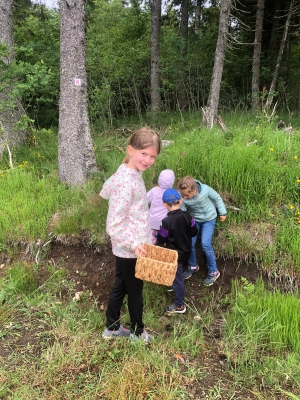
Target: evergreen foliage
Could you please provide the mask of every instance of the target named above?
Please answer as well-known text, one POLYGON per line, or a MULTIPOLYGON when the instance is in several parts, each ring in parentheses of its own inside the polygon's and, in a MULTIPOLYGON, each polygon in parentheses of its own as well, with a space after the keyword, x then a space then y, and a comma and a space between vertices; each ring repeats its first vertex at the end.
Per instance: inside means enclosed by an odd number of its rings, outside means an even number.
MULTIPOLYGON (((150 110, 150 11, 148 5, 134 0, 127 2, 116 0, 110 1, 95 0, 87 2, 87 65, 89 106, 91 123, 96 127, 107 127, 113 125, 118 118, 136 115, 142 120, 142 115, 150 110)), ((182 38, 180 34, 180 6, 168 2, 163 9, 161 33, 160 56, 160 64, 162 112, 178 111, 178 96, 181 89, 185 91, 186 103, 180 111, 198 112, 207 102, 208 97, 218 30, 219 14, 219 4, 213 1, 211 5, 204 5, 201 10, 199 28, 196 29, 195 7, 192 3, 189 12, 188 47, 182 63, 180 52, 182 38), (179 82, 180 72, 179 68, 184 68, 185 83, 179 82)), ((16 47, 16 57, 18 68, 14 73, 18 78, 18 90, 22 95, 27 114, 40 127, 49 127, 58 123, 59 63, 59 12, 24 0, 16 0, 14 10, 14 24, 16 47)), ((224 68, 220 96, 219 110, 248 111, 251 106, 251 75, 256 8, 256 2, 252 1, 232 9, 229 43, 224 68)), ((298 107, 299 79, 298 18, 295 13, 289 31, 288 44, 283 57, 278 84, 274 94, 278 110, 296 111, 298 107)), ((261 62, 260 88, 268 90, 272 79, 281 34, 285 21, 288 4, 280 10, 275 9, 272 0, 266 0, 261 62)))

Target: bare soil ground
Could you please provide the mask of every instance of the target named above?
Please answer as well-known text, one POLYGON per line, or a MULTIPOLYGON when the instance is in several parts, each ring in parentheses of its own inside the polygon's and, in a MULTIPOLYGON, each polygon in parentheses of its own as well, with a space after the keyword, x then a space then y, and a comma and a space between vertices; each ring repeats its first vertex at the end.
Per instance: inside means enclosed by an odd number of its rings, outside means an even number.
MULTIPOLYGON (((48 254, 48 260, 57 268, 62 267, 67 270, 70 275, 70 279, 75 283, 75 292, 88 291, 97 299, 99 305, 106 306, 111 288, 115 278, 114 269, 115 259, 109 248, 103 252, 81 245, 67 246, 60 244, 53 244, 51 250, 48 254)), ((222 295, 230 293, 232 280, 236 278, 242 277, 246 278, 249 282, 255 282, 258 276, 258 270, 254 267, 238 260, 228 260, 218 259, 218 267, 221 273, 220 278, 209 288, 217 292, 222 291, 222 295)), ((193 300, 195 307, 200 310, 203 308, 200 290, 204 288, 202 282, 206 276, 205 266, 203 256, 200 254, 199 261, 200 270, 190 279, 185 281, 188 297, 193 300)))

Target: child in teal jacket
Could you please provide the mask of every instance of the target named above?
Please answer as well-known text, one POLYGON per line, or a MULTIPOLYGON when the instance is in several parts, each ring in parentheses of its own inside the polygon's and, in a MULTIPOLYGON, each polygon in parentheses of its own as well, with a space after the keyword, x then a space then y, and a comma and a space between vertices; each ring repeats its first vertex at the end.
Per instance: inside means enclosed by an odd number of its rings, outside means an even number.
POLYGON ((179 181, 178 185, 178 189, 182 197, 182 202, 181 209, 184 211, 189 210, 190 214, 194 217, 198 230, 198 234, 192 238, 192 251, 189 260, 188 268, 184 273, 184 279, 189 279, 193 274, 199 270, 196 254, 195 246, 198 236, 200 236, 202 249, 205 255, 208 270, 208 274, 206 278, 203 282, 205 286, 211 286, 220 275, 217 267, 215 255, 212 243, 212 239, 216 222, 217 212, 219 213, 221 222, 225 221, 227 211, 224 203, 220 195, 213 189, 209 186, 202 183, 190 176, 186 176, 179 181))

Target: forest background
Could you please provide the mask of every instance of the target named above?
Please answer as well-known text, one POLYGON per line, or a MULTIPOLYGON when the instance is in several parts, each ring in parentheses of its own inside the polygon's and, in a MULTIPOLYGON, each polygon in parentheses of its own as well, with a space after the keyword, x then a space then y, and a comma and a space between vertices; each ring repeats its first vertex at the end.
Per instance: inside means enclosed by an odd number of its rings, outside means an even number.
MULTIPOLYGON (((150 49, 151 14, 149 4, 136 1, 129 3, 120 2, 86 1, 87 51, 87 72, 90 122, 94 128, 111 126, 117 119, 136 115, 140 117, 151 110, 150 92, 150 49)), ((160 77, 161 112, 198 112, 207 104, 214 62, 220 13, 219 2, 180 2, 165 3, 161 19, 159 70, 160 77)), ((59 11, 32 4, 29 0, 16 0, 14 4, 14 27, 16 60, 19 68, 15 73, 20 83, 20 88, 27 115, 34 120, 37 127, 58 126, 59 68, 59 11)), ((229 26, 228 43, 220 92, 219 111, 249 111, 252 106, 252 68, 257 6, 257 1, 248 1, 243 5, 235 5, 231 10, 229 26)), ((260 62, 259 91, 256 95, 265 100, 271 85, 288 14, 290 2, 265 0, 260 62)), ((272 95, 277 108, 299 113, 299 13, 295 2, 289 26, 276 87, 272 95)))

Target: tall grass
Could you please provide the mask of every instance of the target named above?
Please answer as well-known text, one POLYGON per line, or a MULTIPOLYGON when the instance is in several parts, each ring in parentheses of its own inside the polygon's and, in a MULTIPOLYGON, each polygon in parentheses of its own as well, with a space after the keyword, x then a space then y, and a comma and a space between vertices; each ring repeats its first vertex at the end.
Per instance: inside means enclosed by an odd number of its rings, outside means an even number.
POLYGON ((299 360, 300 352, 300 322, 299 317, 300 301, 298 296, 282 293, 278 290, 272 292, 266 290, 263 282, 260 278, 255 285, 251 284, 245 278, 242 283, 237 281, 233 282, 230 312, 225 314, 226 325, 223 331, 223 345, 227 360, 235 367, 236 371, 252 372, 259 370, 265 375, 268 370, 268 385, 278 382, 288 375, 288 379, 293 379, 297 386, 300 382, 300 369, 295 367, 299 360), (290 361, 294 367, 289 368, 290 361))
POLYGON ((295 352, 300 353, 300 322, 299 318, 300 300, 296 295, 282 293, 278 290, 271 292, 267 291, 261 277, 255 285, 251 284, 244 279, 244 284, 234 281, 232 294, 233 298, 232 307, 230 314, 227 318, 227 326, 231 326, 230 331, 234 334, 231 323, 234 319, 237 328, 235 333, 244 336, 243 342, 248 344, 254 340, 256 341, 255 347, 249 346, 256 353, 260 346, 264 346, 266 343, 278 354, 288 348, 295 352), (249 332, 252 336, 246 337, 249 332))
MULTIPOLYGON (((300 139, 295 125, 293 134, 288 134, 277 130, 275 123, 266 123, 265 119, 236 114, 223 117, 228 129, 224 132, 216 126, 212 131, 199 126, 199 116, 181 115, 164 117, 164 124, 158 128, 162 134, 162 138, 171 140, 175 143, 163 148, 154 168, 146 171, 144 177, 148 189, 155 185, 160 171, 166 167, 174 170, 177 180, 186 175, 191 175, 214 188, 222 195, 228 207, 228 218, 222 228, 228 231, 227 238, 231 236, 232 240, 222 247, 222 256, 232 256, 236 252, 241 255, 243 246, 246 260, 258 254, 257 261, 268 268, 283 269, 292 273, 299 270, 300 260, 299 228, 300 224, 300 156, 299 151, 300 139), (275 226, 273 242, 266 244, 264 251, 249 253, 247 237, 235 237, 233 233, 237 226, 256 223, 275 226)), ((94 135, 96 154, 99 169, 98 173, 94 174, 83 188, 69 189, 59 182, 57 176, 57 132, 42 130, 29 139, 27 146, 15 152, 13 160, 14 170, 8 168, 8 159, 4 157, 0 165, 0 203, 2 211, 0 225, 0 248, 9 247, 11 243, 33 242, 39 238, 45 241, 51 231, 55 234, 70 235, 85 232, 88 241, 99 244, 105 239, 105 221, 107 209, 107 202, 100 199, 98 195, 104 181, 115 172, 125 156, 127 138, 131 131, 124 129, 94 135)))
POLYGON ((57 174, 57 161, 53 159, 53 150, 57 158, 56 134, 48 131, 42 131, 39 139, 35 138, 32 145, 31 141, 21 149, 15 152, 13 162, 13 169, 7 167, 7 160, 5 156, 0 165, 0 204, 1 208, 0 231, 0 249, 9 249, 16 244, 34 243, 38 240, 47 241, 49 233, 53 230, 55 234, 79 234, 83 230, 87 230, 92 241, 103 241, 104 225, 107 209, 107 202, 102 202, 98 194, 103 181, 99 173, 88 181, 84 188, 70 189, 58 181, 57 174))
POLYGON ((26 295, 30 293, 36 289, 35 274, 35 270, 32 266, 25 263, 18 263, 8 270, 8 283, 5 283, 5 280, 0 281, 1 286, 0 295, 0 302, 2 302, 13 296, 18 296, 19 294, 26 295))
POLYGON ((208 184, 220 191, 226 191, 231 194, 236 202, 242 206, 252 205, 252 219, 260 218, 260 212, 256 211, 257 204, 266 211, 272 207, 280 206, 282 203, 299 202, 299 187, 297 183, 300 173, 300 166, 298 158, 299 140, 297 136, 293 136, 290 140, 290 150, 286 148, 286 137, 284 133, 276 131, 270 128, 251 135, 252 126, 247 126, 242 129, 233 131, 230 141, 225 140, 229 133, 215 129, 211 131, 206 129, 193 129, 183 135, 177 134, 174 145, 165 149, 163 165, 174 169, 178 178, 187 175, 191 175, 208 184))

